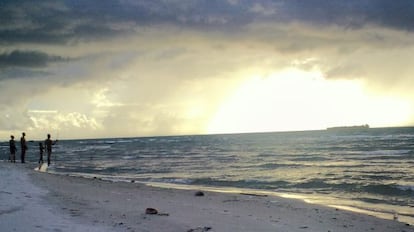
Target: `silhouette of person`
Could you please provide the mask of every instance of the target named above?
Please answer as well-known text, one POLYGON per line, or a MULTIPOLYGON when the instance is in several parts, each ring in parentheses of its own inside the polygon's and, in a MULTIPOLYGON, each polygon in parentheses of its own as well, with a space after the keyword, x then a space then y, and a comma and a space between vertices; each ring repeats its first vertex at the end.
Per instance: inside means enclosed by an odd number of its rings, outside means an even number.
POLYGON ((20 140, 21 150, 21 163, 25 163, 25 157, 26 151, 28 148, 26 142, 25 135, 25 131, 24 133, 23 131, 22 136, 20 140))
POLYGON ((48 166, 49 165, 50 165, 52 150, 52 145, 56 144, 58 140, 55 140, 54 142, 49 138, 51 138, 50 134, 47 134, 47 139, 45 141, 45 145, 47 152, 48 157, 47 155, 48 166))
POLYGON ((42 142, 39 142, 39 159, 38 163, 41 164, 43 164, 43 159, 44 147, 42 142))
POLYGON ((13 135, 10 136, 11 138, 9 142, 10 151, 10 155, 9 159, 11 163, 12 162, 15 163, 16 161, 16 157, 15 157, 17 149, 15 144, 14 137, 13 135))

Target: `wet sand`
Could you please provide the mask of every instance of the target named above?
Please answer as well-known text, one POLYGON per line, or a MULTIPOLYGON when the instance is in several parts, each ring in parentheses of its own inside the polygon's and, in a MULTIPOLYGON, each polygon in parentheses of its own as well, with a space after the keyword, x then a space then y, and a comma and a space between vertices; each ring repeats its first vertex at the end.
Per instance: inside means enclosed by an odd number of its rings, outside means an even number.
POLYGON ((300 200, 283 198, 272 196, 202 191, 205 196, 196 196, 197 190, 185 190, 153 187, 137 183, 112 182, 96 179, 89 179, 60 175, 55 175, 33 171, 27 165, 4 163, 0 163, 0 174, 5 181, 1 181, 0 200, 0 231, 166 231, 170 232, 209 231, 226 231, 249 232, 254 231, 299 232, 353 232, 373 231, 396 232, 414 232, 414 227, 394 220, 386 220, 358 213, 306 203, 300 200), (146 208, 153 208, 157 210, 157 214, 146 214, 146 208), (25 223, 19 223, 19 218, 24 218, 25 223))

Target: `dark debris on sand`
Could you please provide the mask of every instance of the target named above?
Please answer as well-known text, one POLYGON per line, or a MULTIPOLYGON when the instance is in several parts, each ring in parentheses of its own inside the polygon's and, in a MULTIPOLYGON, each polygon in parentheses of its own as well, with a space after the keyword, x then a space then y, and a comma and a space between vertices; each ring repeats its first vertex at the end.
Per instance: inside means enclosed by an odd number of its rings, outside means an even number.
POLYGON ((187 230, 187 232, 206 232, 211 230, 213 228, 206 226, 204 227, 199 227, 192 229, 187 230))

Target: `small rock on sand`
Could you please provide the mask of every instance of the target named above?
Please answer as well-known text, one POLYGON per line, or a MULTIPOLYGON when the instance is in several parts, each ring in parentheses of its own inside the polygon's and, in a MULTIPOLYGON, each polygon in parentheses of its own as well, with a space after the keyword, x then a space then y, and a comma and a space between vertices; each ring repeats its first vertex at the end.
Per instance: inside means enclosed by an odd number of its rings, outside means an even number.
POLYGON ((146 209, 145 213, 148 214, 158 214, 158 210, 153 208, 146 208, 146 209))
POLYGON ((192 229, 187 230, 187 232, 204 232, 209 231, 213 228, 209 227, 205 226, 206 227, 199 227, 192 229))
POLYGON ((201 191, 197 191, 195 194, 195 196, 204 196, 204 193, 201 191))

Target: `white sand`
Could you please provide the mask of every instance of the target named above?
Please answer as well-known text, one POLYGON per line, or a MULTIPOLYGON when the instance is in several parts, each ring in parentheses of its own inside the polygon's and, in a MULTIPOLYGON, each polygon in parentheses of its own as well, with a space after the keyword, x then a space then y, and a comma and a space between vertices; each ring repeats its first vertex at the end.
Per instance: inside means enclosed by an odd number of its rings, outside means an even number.
POLYGON ((23 232, 26 231, 52 231, 56 232, 61 231, 110 231, 108 227, 87 225, 75 223, 72 217, 68 214, 56 211, 56 207, 50 205, 47 201, 48 191, 34 185, 28 175, 31 172, 25 168, 19 163, 14 164, 1 162, 0 167, 0 231, 4 232, 13 231, 23 232))
POLYGON ((54 175, 32 171, 27 168, 15 168, 18 164, 0 163, 0 173, 2 177, 0 195, 1 199, 0 222, 0 231, 58 231, 166 231, 170 232, 203 231, 234 231, 241 232, 245 231, 308 232, 350 232, 376 231, 393 232, 414 232, 414 227, 395 221, 381 219, 366 215, 305 203, 301 201, 270 196, 253 196, 234 193, 220 193, 203 191, 206 196, 196 197, 193 190, 181 190, 151 187, 134 183, 115 183, 93 179, 54 175), (159 215, 147 215, 144 210, 149 207, 159 210, 159 215), (19 222, 18 218, 25 218, 23 223, 19 222))

